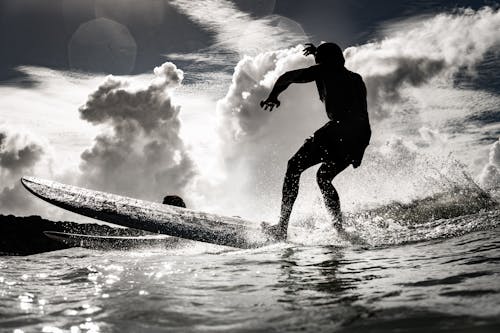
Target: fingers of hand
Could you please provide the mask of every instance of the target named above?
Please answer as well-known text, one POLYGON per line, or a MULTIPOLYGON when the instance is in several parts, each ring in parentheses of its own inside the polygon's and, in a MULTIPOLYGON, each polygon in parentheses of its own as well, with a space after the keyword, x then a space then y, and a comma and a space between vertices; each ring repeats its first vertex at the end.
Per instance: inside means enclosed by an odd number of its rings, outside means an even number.
POLYGON ((315 53, 316 51, 316 47, 311 43, 305 43, 306 46, 303 51, 305 56, 307 56, 315 53))
POLYGON ((275 106, 276 108, 280 106, 280 102, 278 101, 269 101, 265 100, 267 101, 261 101, 260 103, 261 109, 262 107, 265 111, 266 110, 272 111, 275 106))

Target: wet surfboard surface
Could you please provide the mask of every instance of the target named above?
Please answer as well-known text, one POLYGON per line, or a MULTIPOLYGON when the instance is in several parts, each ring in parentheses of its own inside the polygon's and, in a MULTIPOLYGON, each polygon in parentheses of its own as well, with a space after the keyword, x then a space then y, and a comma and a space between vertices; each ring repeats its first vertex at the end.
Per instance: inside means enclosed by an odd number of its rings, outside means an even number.
POLYGON ((155 235, 133 236, 112 236, 94 235, 71 233, 52 231, 44 231, 44 234, 51 239, 61 242, 69 246, 82 247, 91 249, 110 250, 123 250, 150 247, 165 247, 169 248, 179 244, 180 242, 184 242, 179 238, 173 237, 166 235, 155 235))
POLYGON ((239 218, 201 212, 184 208, 141 200, 104 192, 92 190, 33 177, 23 177, 21 181, 28 191, 40 198, 54 205, 79 214, 117 225, 198 241, 241 248, 251 248, 258 247, 271 243, 262 233, 258 225, 254 222, 239 218))

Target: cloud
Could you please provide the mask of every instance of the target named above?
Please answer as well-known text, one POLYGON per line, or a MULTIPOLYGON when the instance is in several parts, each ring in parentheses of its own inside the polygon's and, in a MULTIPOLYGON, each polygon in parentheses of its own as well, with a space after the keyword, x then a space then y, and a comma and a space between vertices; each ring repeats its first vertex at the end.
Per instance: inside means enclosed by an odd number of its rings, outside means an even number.
POLYGON ((398 30, 392 29, 391 34, 382 40, 346 49, 346 66, 362 74, 368 87, 368 95, 371 108, 371 116, 379 118, 389 117, 394 110, 391 106, 395 104, 400 104, 405 97, 403 88, 410 87, 419 87, 437 78, 441 80, 450 80, 458 73, 465 70, 472 71, 488 52, 500 45, 500 36, 490 31, 500 31, 500 11, 486 7, 480 10, 461 9, 452 14, 441 14, 415 22, 407 26, 399 24, 398 30))
POLYGON ((28 193, 24 190, 19 181, 22 176, 27 174, 31 174, 44 162, 46 151, 46 145, 32 136, 17 129, 7 128, 5 125, 0 127, 0 213, 18 213, 25 214, 33 207, 33 201, 28 193))
MULTIPOLYGON (((207 0, 195 2, 188 0, 174 0, 170 3, 177 8, 195 22, 214 34, 216 42, 208 48, 202 50, 201 54, 190 54, 189 57, 198 61, 205 61, 214 64, 222 64, 233 63, 245 55, 255 55, 268 50, 275 50, 292 46, 306 41, 306 35, 300 24, 288 18, 277 15, 270 15, 257 19, 250 14, 240 10, 231 2, 224 0, 207 0)), ((178 54, 172 54, 176 59, 181 59, 178 54)))
POLYGON ((42 147, 38 144, 32 141, 26 136, 15 134, 8 135, 6 132, 0 132, 0 168, 1 168, 12 175, 18 175, 31 168, 39 161, 44 152, 42 147))
POLYGON ((172 102, 172 91, 181 84, 184 73, 173 64, 168 62, 154 69, 154 77, 146 87, 134 88, 131 82, 110 76, 91 94, 85 104, 80 107, 81 118, 95 125, 107 125, 99 135, 95 137, 93 146, 81 153, 81 183, 89 187, 157 201, 167 193, 182 194, 187 184, 195 173, 195 168, 183 141, 179 135, 181 124, 179 117, 180 108, 172 102))
POLYGON ((10 214, 17 215, 29 215, 33 214, 40 215, 40 211, 35 208, 37 206, 33 198, 25 189, 20 183, 12 184, 12 187, 4 187, 0 192, 0 214, 4 214, 6 215, 10 214))
MULTIPOLYGON (((234 71, 232 83, 225 97, 218 102, 217 111, 220 121, 219 126, 221 134, 237 141, 251 136, 255 136, 264 131, 269 122, 281 116, 280 112, 269 113, 260 109, 259 102, 266 98, 276 79, 286 71, 313 65, 313 60, 303 57, 301 51, 303 47, 299 45, 293 48, 275 51, 265 52, 253 57, 245 56, 237 65, 234 71)), ((288 104, 288 99, 284 98, 284 103, 288 104)))
POLYGON ((487 189, 500 189, 500 139, 491 145, 489 152, 489 157, 488 162, 485 166, 480 176, 480 184, 487 189))

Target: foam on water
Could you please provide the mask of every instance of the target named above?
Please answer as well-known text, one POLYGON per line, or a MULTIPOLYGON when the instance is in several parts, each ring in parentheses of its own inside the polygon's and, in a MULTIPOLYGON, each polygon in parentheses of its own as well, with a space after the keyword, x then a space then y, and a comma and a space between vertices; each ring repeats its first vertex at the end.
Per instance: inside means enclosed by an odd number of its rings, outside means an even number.
POLYGON ((500 222, 500 207, 497 201, 488 193, 471 182, 470 186, 458 186, 451 188, 446 192, 437 193, 428 197, 416 199, 408 203, 394 202, 370 209, 344 214, 344 224, 347 234, 339 234, 332 225, 327 216, 321 214, 311 215, 295 222, 296 227, 290 230, 290 242, 306 245, 334 245, 342 247, 356 245, 375 247, 406 244, 405 243, 426 241, 434 239, 455 237, 474 231, 491 229, 497 227, 500 222))

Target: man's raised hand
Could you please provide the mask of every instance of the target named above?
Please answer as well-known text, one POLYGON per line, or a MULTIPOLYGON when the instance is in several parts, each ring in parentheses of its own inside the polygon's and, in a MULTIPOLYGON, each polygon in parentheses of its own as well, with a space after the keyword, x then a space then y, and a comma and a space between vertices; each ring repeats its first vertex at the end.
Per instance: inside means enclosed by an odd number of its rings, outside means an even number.
POLYGON ((317 48, 311 43, 306 43, 305 46, 306 46, 303 51, 304 56, 313 55, 315 55, 317 50, 317 48))
POLYGON ((273 99, 268 97, 265 101, 261 101, 260 104, 260 106, 265 110, 269 110, 271 112, 275 106, 277 109, 280 105, 280 101, 277 99, 273 99))

